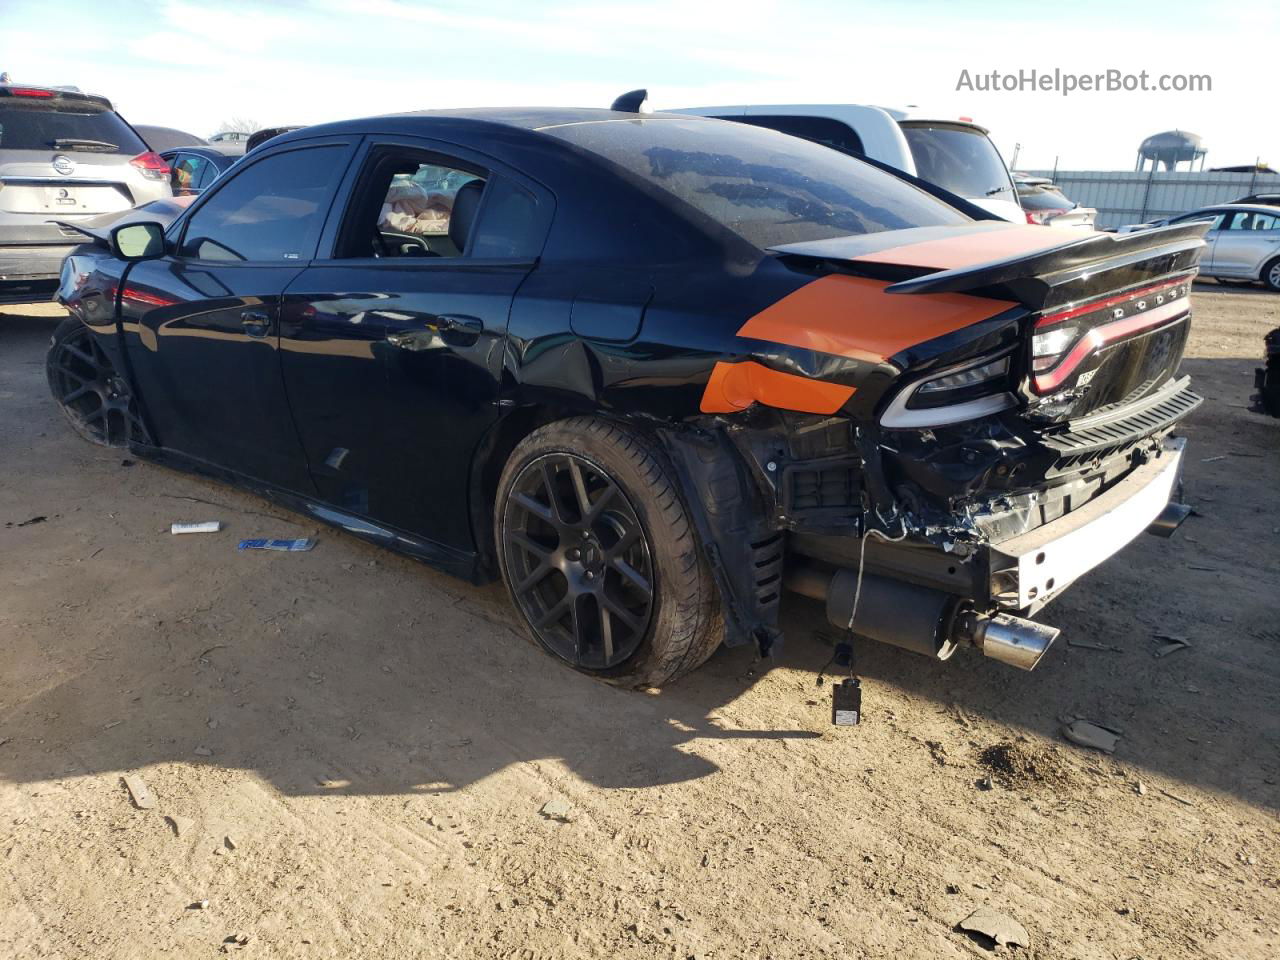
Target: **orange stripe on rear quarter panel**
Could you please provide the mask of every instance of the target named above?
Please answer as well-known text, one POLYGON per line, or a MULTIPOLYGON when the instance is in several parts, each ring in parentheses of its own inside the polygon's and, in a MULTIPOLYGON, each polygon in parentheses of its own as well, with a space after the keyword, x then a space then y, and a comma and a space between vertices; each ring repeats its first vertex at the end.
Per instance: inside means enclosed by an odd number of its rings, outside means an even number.
POLYGON ((858 261, 926 267, 940 270, 955 269, 1020 255, 1025 255, 1065 245, 1087 234, 1064 231, 1054 232, 1057 228, 1012 224, 1006 229, 995 229, 899 246, 853 258, 858 261))
POLYGON ((773 370, 753 361, 733 362, 716 362, 705 388, 700 408, 703 413, 730 413, 745 409, 756 402, 772 407, 810 413, 829 414, 838 411, 854 392, 855 388, 813 379, 804 376, 773 370))
POLYGON ((905 295, 884 294, 887 282, 843 275, 829 275, 810 282, 749 319, 737 335, 880 364, 906 348, 965 327, 1010 309, 1008 302, 959 294, 905 295))

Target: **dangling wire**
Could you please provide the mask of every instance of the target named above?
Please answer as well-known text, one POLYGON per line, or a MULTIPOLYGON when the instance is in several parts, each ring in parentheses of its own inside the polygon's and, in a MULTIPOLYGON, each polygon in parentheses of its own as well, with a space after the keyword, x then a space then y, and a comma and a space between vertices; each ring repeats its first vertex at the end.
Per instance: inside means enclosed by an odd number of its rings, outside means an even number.
MULTIPOLYGON (((866 543, 869 536, 875 536, 883 541, 891 543, 903 540, 907 537, 908 533, 905 517, 900 514, 896 514, 895 518, 900 522, 902 532, 896 537, 890 537, 878 529, 866 527, 860 540, 860 546, 854 597, 847 629, 852 632, 859 605, 863 575, 866 543)), ((877 506, 876 511, 877 517, 884 521, 877 506)))

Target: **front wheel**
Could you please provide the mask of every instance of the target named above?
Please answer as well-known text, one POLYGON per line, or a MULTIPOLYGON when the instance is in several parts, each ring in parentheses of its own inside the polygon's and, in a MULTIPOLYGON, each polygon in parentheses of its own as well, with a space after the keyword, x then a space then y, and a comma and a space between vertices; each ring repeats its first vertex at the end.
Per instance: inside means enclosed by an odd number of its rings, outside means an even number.
POLYGON ((515 448, 502 474, 495 509, 495 535, 502 574, 514 601, 540 646, 576 668, 630 686, 657 686, 693 670, 712 654, 724 636, 719 595, 665 455, 657 443, 636 431, 604 420, 582 417, 553 423, 536 430, 515 448))
POLYGON ((100 446, 127 447, 131 441, 146 443, 150 441, 145 425, 138 412, 138 406, 125 380, 118 372, 92 332, 76 318, 68 317, 59 323, 52 335, 46 361, 46 373, 50 390, 72 427, 83 438, 100 446))

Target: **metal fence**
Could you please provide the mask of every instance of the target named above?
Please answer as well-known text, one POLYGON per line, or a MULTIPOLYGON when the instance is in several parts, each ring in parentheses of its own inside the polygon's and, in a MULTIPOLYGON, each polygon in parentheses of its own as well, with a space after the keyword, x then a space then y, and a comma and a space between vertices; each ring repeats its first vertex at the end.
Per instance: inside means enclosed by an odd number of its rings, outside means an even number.
POLYGON ((1065 195, 1075 202, 1097 209, 1097 226, 1113 227, 1165 217, 1210 205, 1230 202, 1250 194, 1266 192, 1280 193, 1280 174, 1196 172, 1059 171, 1026 171, 1033 176, 1051 177, 1065 195))

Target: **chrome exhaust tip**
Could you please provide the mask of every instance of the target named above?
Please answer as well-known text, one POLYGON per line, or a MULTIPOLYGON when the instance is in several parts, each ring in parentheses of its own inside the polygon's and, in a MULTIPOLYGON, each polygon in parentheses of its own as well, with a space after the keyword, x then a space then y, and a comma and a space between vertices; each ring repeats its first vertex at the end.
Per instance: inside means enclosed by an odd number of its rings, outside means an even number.
POLYGON ((1059 634, 1059 629, 1008 614, 1000 613, 990 616, 974 616, 967 626, 972 643, 982 651, 983 655, 1023 670, 1033 670, 1059 634))

